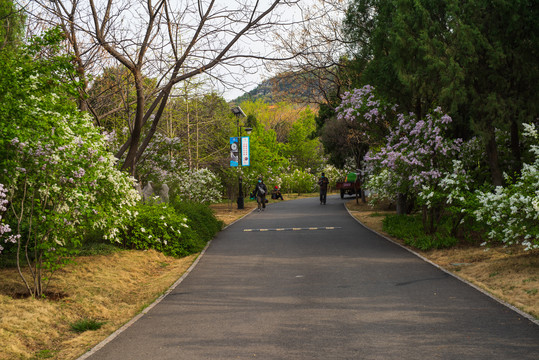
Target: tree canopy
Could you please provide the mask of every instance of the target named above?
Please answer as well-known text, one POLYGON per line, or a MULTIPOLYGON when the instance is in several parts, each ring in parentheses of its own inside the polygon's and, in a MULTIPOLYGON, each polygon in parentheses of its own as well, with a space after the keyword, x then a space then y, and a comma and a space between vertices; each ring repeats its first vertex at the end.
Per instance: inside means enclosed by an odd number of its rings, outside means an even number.
POLYGON ((413 112, 420 118, 436 106, 440 106, 454 118, 453 135, 468 138, 474 133, 482 136, 493 183, 497 185, 503 184, 502 171, 518 172, 521 166, 519 133, 523 122, 536 120, 539 103, 539 67, 536 59, 539 54, 538 29, 539 4, 533 0, 499 1, 476 0, 472 1, 450 0, 434 2, 425 0, 416 1, 394 0, 390 1, 370 0, 355 0, 350 3, 343 27, 349 40, 354 43, 354 57, 362 66, 358 75, 358 85, 370 84, 375 86, 378 92, 390 101, 399 104, 402 112, 413 112), (495 129, 511 130, 510 157, 506 162, 499 158, 499 146, 495 134, 495 129))

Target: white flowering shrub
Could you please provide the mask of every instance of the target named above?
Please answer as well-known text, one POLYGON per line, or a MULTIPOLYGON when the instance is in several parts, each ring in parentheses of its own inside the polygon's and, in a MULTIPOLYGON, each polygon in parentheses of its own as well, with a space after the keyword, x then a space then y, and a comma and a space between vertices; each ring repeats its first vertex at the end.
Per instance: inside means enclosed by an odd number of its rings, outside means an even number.
POLYGON ((348 171, 344 169, 339 169, 332 165, 327 165, 323 167, 324 168, 318 172, 320 173, 316 176, 320 176, 322 172, 324 172, 329 181, 329 188, 331 189, 335 189, 336 187, 336 182, 341 181, 343 181, 346 177, 346 175, 351 171, 348 171))
POLYGON ((275 186, 279 187, 283 193, 310 193, 318 191, 318 185, 317 185, 319 174, 312 174, 310 169, 300 169, 290 166, 285 168, 277 167, 279 168, 268 167, 266 171, 261 175, 251 171, 244 171, 243 181, 249 192, 253 191, 257 181, 258 177, 262 176, 269 190, 275 186))
POLYGON ((289 171, 285 171, 281 174, 282 184, 282 188, 285 192, 290 193, 299 193, 297 194, 316 192, 318 188, 317 181, 318 181, 318 177, 310 172, 310 169, 303 170, 295 168, 297 169, 289 169, 289 171))
POLYGON ((178 167, 178 170, 174 173, 169 175, 165 181, 170 184, 172 190, 172 194, 185 201, 188 201, 200 203, 213 203, 221 201, 223 191, 223 187, 220 180, 217 175, 210 170, 205 168, 199 169, 189 169, 184 165, 178 167))
POLYGON ((393 179, 392 175, 389 169, 381 169, 375 172, 373 171, 369 174, 367 178, 367 182, 365 186, 372 195, 369 199, 369 204, 374 205, 380 201, 386 199, 394 199, 398 191, 397 187, 394 186, 393 179))
POLYGON ((489 227, 488 238, 495 241, 500 241, 508 245, 517 244, 522 244, 527 250, 539 248, 539 138, 537 128, 532 124, 524 124, 524 134, 531 142, 530 149, 535 158, 532 164, 524 164, 520 178, 506 187, 496 187, 495 192, 478 192, 478 198, 480 206, 475 213, 477 220, 485 223, 489 227))
POLYGON ((176 213, 172 207, 166 204, 141 204, 136 207, 137 217, 130 220, 122 230, 120 235, 122 245, 127 248, 142 250, 154 249, 170 256, 179 257, 186 256, 202 249, 205 243, 193 236, 193 232, 187 224, 188 220, 184 215, 176 213))
POLYGON ((464 169, 462 161, 458 160, 453 160, 453 167, 452 171, 444 171, 436 184, 424 185, 418 195, 418 204, 423 206, 427 209, 441 209, 438 214, 435 225, 436 227, 443 218, 449 219, 451 228, 450 231, 451 235, 456 235, 458 227, 468 220, 474 219, 474 212, 477 208, 477 197, 473 187, 476 185, 464 169))
POLYGON ((130 214, 128 209, 138 201, 139 195, 134 189, 134 179, 116 169, 116 160, 107 149, 106 139, 93 125, 90 117, 78 112, 70 97, 75 91, 75 85, 69 80, 73 69, 69 58, 58 56, 41 58, 39 54, 56 52, 63 35, 59 29, 54 29, 41 38, 36 40, 12 58, 9 54, 2 54, 0 60, 3 65, 0 75, 0 113, 2 136, 0 140, 2 199, 3 204, 1 210, 5 251, 11 251, 19 259, 26 259, 27 264, 20 263, 18 267, 27 266, 32 270, 30 280, 20 271, 23 280, 31 296, 42 296, 54 272, 66 263, 76 251, 86 233, 92 230, 100 230, 110 240, 116 239, 119 229, 130 214), (10 228, 10 236, 5 236, 8 224, 10 228))
MULTIPOLYGON (((138 177, 142 183, 146 183, 150 181, 157 187, 165 184, 169 187, 172 197, 177 196, 183 200, 202 203, 211 203, 221 201, 223 190, 223 186, 218 176, 213 172, 206 168, 194 169, 189 169, 186 163, 178 159, 180 149, 182 144, 179 137, 170 138, 160 133, 156 133, 153 137, 141 158, 137 164, 136 172, 138 177)), ((118 146, 120 143, 115 138, 113 146, 118 146)))

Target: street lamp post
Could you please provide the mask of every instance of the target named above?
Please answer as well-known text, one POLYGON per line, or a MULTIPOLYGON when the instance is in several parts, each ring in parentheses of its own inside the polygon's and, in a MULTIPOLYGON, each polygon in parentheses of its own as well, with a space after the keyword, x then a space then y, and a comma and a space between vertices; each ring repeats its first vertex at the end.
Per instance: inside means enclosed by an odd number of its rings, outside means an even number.
MULTIPOLYGON (((242 110, 239 106, 235 106, 231 110, 236 117, 237 121, 238 143, 239 147, 238 152, 238 166, 239 180, 238 185, 239 183, 239 189, 237 201, 237 209, 244 209, 244 201, 242 179, 242 168, 241 170, 243 159, 242 149, 241 132, 241 127, 239 123, 240 116, 246 117, 245 113, 242 110)), ((249 133, 252 129, 248 127, 245 127, 246 132, 249 133)))

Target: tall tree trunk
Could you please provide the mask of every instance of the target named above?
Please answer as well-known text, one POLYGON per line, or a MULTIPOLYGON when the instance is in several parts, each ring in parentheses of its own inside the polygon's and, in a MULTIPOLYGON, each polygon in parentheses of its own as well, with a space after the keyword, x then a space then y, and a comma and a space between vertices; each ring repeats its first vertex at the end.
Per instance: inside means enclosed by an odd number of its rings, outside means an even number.
POLYGON ((503 186, 503 176, 501 170, 499 166, 499 162, 495 134, 495 130, 493 126, 489 125, 487 129, 487 145, 486 147, 487 157, 490 169, 492 182, 494 186, 503 186))
POLYGON ((396 213, 399 215, 405 215, 407 212, 407 200, 406 202, 407 197, 406 194, 400 193, 397 196, 396 209, 396 213))
POLYGON ((520 148, 519 129, 517 121, 513 118, 511 125, 511 149, 513 157, 514 164, 513 165, 513 169, 514 173, 519 175, 521 174, 522 166, 521 152, 520 148))
POLYGON ((143 78, 139 69, 136 69, 133 73, 135 82, 137 101, 137 105, 133 129, 131 133, 131 139, 128 152, 124 163, 122 166, 122 170, 128 170, 129 174, 135 177, 135 168, 140 140, 142 132, 144 114, 145 96, 144 98, 143 78))

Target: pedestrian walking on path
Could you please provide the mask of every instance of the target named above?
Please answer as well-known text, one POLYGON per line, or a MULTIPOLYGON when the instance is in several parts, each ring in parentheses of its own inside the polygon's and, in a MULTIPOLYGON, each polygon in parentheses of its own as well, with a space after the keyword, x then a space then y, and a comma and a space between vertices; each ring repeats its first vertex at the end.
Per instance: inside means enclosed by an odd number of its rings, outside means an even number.
POLYGON ((257 201, 258 211, 264 211, 264 210, 266 206, 266 195, 268 191, 266 186, 263 181, 263 177, 259 177, 258 181, 252 194, 256 197, 257 201))
POLYGON ((322 173, 320 178, 319 179, 318 184, 320 187, 320 204, 323 205, 321 204, 325 205, 326 204, 326 200, 328 187, 329 181, 327 177, 326 177, 324 173, 322 173))

